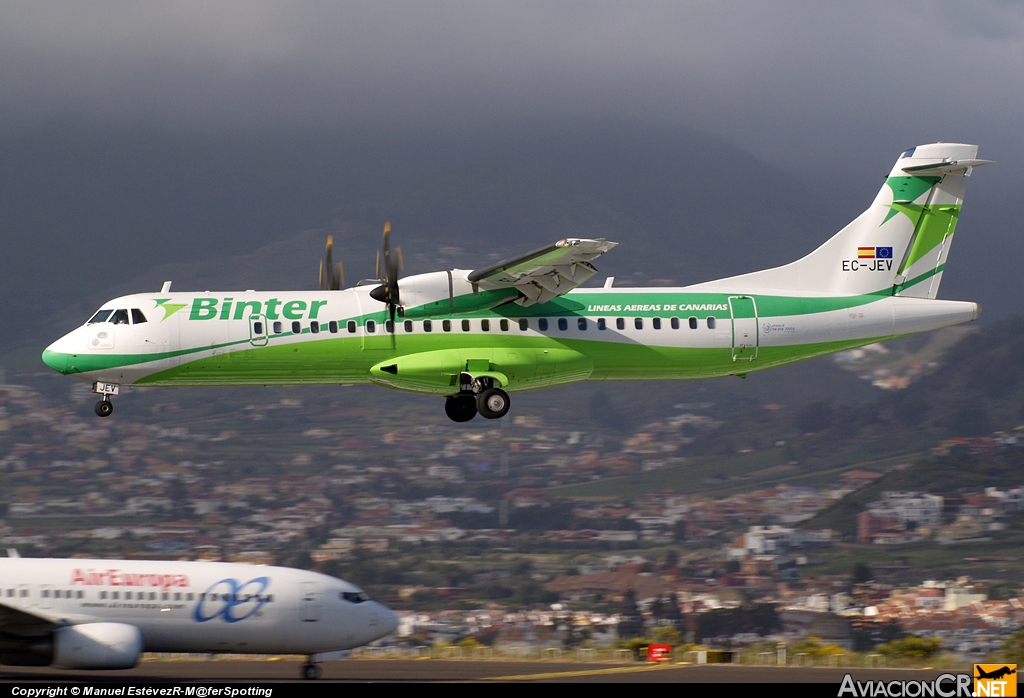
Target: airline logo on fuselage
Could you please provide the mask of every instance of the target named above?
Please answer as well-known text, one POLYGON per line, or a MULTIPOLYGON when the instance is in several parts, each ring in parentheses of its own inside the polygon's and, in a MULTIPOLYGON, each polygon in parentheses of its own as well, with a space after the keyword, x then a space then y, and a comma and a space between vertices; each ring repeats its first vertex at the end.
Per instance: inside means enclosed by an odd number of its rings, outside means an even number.
POLYGON ((116 569, 98 570, 77 568, 72 571, 71 580, 71 585, 126 587, 144 587, 159 588, 165 591, 175 587, 189 587, 189 581, 187 575, 171 574, 134 573, 116 569))
POLYGON ((706 304, 641 304, 623 305, 619 304, 593 305, 588 306, 587 312, 649 312, 672 311, 729 311, 728 305, 724 304, 704 303, 706 304))
POLYGON ((327 304, 327 300, 287 300, 283 301, 277 298, 271 298, 265 301, 253 300, 237 300, 231 297, 221 299, 210 297, 198 297, 193 299, 188 320, 243 320, 252 315, 262 315, 271 320, 285 319, 287 320, 318 319, 319 310, 327 304))
POLYGON ((265 593, 271 583, 270 577, 258 577, 242 583, 233 578, 226 578, 214 583, 201 595, 193 613, 194 620, 201 623, 219 618, 228 623, 240 622, 258 613, 270 599, 265 593))

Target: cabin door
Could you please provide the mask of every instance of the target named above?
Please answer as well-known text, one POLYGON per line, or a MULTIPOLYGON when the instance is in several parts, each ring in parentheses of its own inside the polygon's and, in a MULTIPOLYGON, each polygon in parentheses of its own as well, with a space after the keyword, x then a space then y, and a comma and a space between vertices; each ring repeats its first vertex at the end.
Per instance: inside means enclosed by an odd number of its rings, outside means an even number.
POLYGON ((730 296, 729 302, 732 324, 732 357, 734 361, 751 361, 757 358, 759 345, 758 322, 756 305, 754 299, 748 296, 730 296))

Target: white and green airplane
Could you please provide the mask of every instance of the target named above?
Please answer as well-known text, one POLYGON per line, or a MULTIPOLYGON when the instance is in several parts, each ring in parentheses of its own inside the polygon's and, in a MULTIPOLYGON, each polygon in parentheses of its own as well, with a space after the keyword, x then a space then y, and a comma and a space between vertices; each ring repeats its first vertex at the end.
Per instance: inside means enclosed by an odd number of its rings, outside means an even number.
POLYGON ((94 383, 97 415, 108 416, 119 386, 342 384, 372 383, 388 388, 446 397, 446 414, 456 422, 505 416, 511 393, 583 381, 698 379, 748 373, 888 339, 978 319, 977 303, 936 299, 968 178, 980 164, 975 145, 935 143, 904 151, 869 208, 811 254, 784 266, 690 286, 673 288, 616 288, 609 277, 603 288, 578 288, 597 273, 591 262, 617 244, 600 239, 568 239, 500 264, 471 271, 455 269, 399 278, 400 249, 392 256, 386 225, 380 279, 343 290, 331 257, 331 240, 322 266, 320 292, 170 292, 170 281, 156 294, 135 294, 110 300, 85 323, 45 349, 42 360, 58 372, 94 383))

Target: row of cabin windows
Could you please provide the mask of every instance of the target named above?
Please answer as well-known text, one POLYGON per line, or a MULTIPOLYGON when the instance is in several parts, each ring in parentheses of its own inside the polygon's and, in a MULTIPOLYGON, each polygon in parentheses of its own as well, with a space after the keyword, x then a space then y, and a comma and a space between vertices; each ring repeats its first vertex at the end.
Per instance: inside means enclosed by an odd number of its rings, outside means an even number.
MULTIPOLYGON (((336 333, 340 330, 337 322, 322 323, 310 321, 310 333, 319 333, 326 326, 329 333, 336 333)), ((378 324, 373 320, 366 320, 365 325, 366 332, 371 334, 376 333, 378 324)), ((537 328, 543 332, 549 330, 549 319, 541 318, 537 320, 537 328)), ((569 320, 564 317, 556 320, 559 331, 568 331, 569 320)), ((576 320, 578 330, 587 331, 590 321, 581 317, 576 320)), ((441 329, 445 332, 452 332, 454 324, 452 320, 441 320, 441 329)), ((406 319, 402 324, 405 333, 412 333, 415 329, 414 322, 406 319)), ((350 319, 346 324, 347 333, 356 333, 358 329, 356 321, 350 319)), ((681 318, 673 317, 669 319, 670 328, 677 330, 681 328, 681 318)), ((506 332, 510 329, 509 319, 500 319, 497 324, 501 331, 506 332)), ((486 332, 491 331, 491 321, 483 318, 480 322, 480 330, 486 332)), ((615 318, 616 330, 626 330, 626 318, 615 318)), ((661 330, 663 323, 662 318, 651 318, 652 329, 661 330)), ((430 320, 423 320, 422 325, 423 332, 432 332, 434 323, 430 320)), ((471 321, 466 318, 460 321, 462 331, 467 332, 471 331, 471 321)), ((698 329, 699 321, 697 317, 689 317, 687 322, 690 329, 698 329)), ((605 318, 599 318, 596 322, 597 330, 606 330, 608 326, 605 318)), ((521 318, 518 322, 520 330, 525 331, 530 329, 529 320, 521 318)), ((705 322, 708 329, 716 329, 716 317, 708 317, 705 322)), ((633 323, 635 329, 642 330, 644 326, 644 318, 634 318, 633 323)), ((294 321, 291 328, 292 334, 299 334, 302 330, 300 322, 294 321)), ((384 323, 384 331, 388 333, 394 332, 393 321, 389 320, 384 323)), ((259 335, 263 335, 263 324, 257 321, 254 325, 254 332, 259 335)), ((274 334, 282 334, 282 322, 273 322, 274 334)))
POLYGON ((146 323, 147 319, 141 310, 133 307, 130 311, 131 323, 129 323, 129 309, 105 310, 100 310, 89 320, 87 324, 107 323, 128 325, 129 324, 136 325, 146 323))
MULTIPOLYGON (((163 592, 123 591, 123 600, 176 601, 194 601, 197 596, 199 600, 218 600, 243 602, 258 600, 273 602, 273 595, 240 595, 234 598, 229 594, 210 594, 187 592, 163 592)), ((41 598, 50 598, 81 599, 85 598, 84 590, 59 590, 41 589, 40 594, 41 598)), ((7 588, 5 594, 7 598, 21 597, 26 598, 30 596, 30 590, 26 588, 17 589, 7 588)), ((98 592, 98 598, 102 600, 110 599, 121 600, 121 591, 103 591, 98 592)))

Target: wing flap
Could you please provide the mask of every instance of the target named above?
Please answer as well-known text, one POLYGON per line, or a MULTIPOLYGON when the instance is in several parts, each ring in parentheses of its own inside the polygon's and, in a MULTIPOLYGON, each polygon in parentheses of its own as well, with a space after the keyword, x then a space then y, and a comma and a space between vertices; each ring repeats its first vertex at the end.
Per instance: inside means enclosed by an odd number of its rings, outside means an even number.
POLYGON ((516 302, 524 306, 547 302, 576 288, 598 272, 590 262, 619 244, 601 239, 569 239, 561 240, 555 244, 497 264, 471 272, 467 278, 471 283, 485 290, 515 288, 521 293, 516 302))

